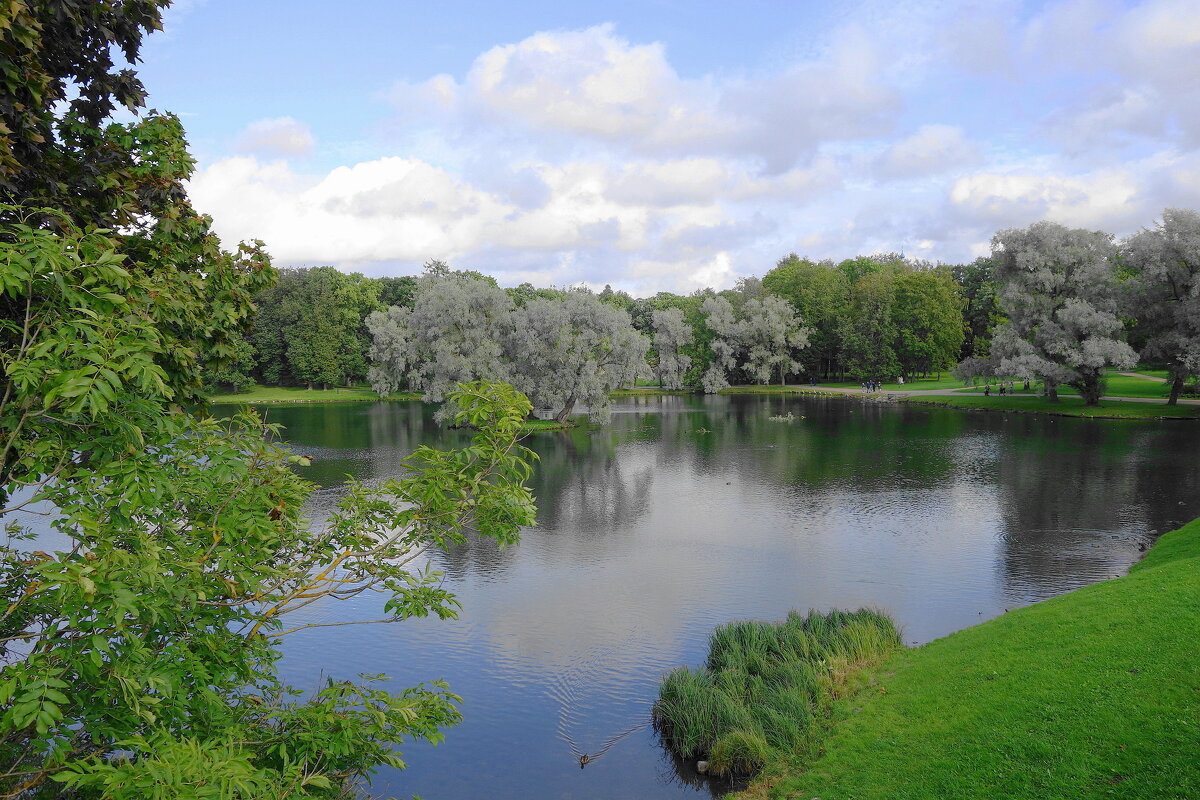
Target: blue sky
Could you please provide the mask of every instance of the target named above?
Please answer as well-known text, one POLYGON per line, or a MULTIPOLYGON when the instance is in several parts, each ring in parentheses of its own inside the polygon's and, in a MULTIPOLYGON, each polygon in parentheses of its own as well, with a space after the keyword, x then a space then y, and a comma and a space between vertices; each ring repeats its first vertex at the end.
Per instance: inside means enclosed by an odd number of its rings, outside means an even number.
POLYGON ((373 275, 414 273, 431 257, 494 274, 503 283, 614 285, 637 294, 729 286, 741 275, 761 275, 788 252, 834 260, 879 250, 956 263, 986 253, 994 231, 1046 219, 1123 236, 1153 222, 1165 206, 1200 207, 1200 0, 1022 2, 847 2, 429 3, 184 0, 167 12, 165 30, 147 39, 140 71, 154 107, 181 114, 199 164, 190 193, 227 243, 261 237, 279 265, 328 264, 373 275))

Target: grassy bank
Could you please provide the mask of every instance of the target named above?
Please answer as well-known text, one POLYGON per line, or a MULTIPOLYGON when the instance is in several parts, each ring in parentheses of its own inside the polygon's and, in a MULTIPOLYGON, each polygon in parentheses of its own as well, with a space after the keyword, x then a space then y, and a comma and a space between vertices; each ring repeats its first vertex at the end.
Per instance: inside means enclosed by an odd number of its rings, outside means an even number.
POLYGON ((818 755, 801 768, 793 760, 768 760, 764 779, 750 789, 757 796, 830 800, 897 800, 921 798, 1182 798, 1200 797, 1200 534, 1199 520, 1163 536, 1128 576, 1092 585, 1008 614, 912 650, 903 651, 873 670, 873 686, 834 706, 834 726, 818 755))
MULTIPOLYGON (((213 395, 209 401, 215 403, 300 403, 323 402, 374 401, 382 399, 373 390, 363 387, 344 387, 325 390, 315 389, 310 390, 300 387, 279 387, 258 386, 245 393, 213 395)), ((417 400, 422 396, 418 393, 395 393, 382 398, 389 400, 417 400)))
POLYGON ((525 421, 520 428, 520 432, 527 433, 545 431, 564 430, 576 427, 576 424, 570 421, 558 422, 554 420, 531 419, 525 421))
POLYGON ((899 634, 890 618, 864 609, 856 612, 790 614, 784 623, 738 622, 717 628, 710 639, 707 663, 698 669, 680 668, 666 676, 653 711, 656 726, 673 751, 684 758, 706 760, 710 773, 751 775, 772 759, 786 758, 788 753, 807 752, 824 732, 829 708, 864 669, 900 647, 899 634))
POLYGON ((800 394, 820 396, 846 396, 840 392, 823 391, 820 386, 788 385, 769 385, 754 385, 732 386, 720 390, 717 394, 800 394))
POLYGON ((1087 407, 1078 397, 1063 397, 1056 403, 1039 396, 1023 395, 1010 395, 985 397, 969 395, 944 395, 929 397, 912 397, 901 399, 900 403, 1022 413, 1039 413, 1067 416, 1102 419, 1191 419, 1200 416, 1200 406, 1190 405, 1168 406, 1164 403, 1147 403, 1104 400, 1099 406, 1087 407))
POLYGON ((626 388, 614 390, 609 393, 609 397, 616 398, 626 397, 657 396, 688 395, 696 393, 692 390, 687 389, 681 390, 671 390, 658 387, 648 387, 646 388, 626 388))

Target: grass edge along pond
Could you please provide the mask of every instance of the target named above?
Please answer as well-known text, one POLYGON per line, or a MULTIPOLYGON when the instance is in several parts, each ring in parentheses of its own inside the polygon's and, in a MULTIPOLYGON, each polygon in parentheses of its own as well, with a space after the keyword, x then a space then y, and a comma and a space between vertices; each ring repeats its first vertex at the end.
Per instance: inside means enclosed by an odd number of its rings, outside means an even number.
POLYGON ((974 410, 999 411, 1018 413, 1031 413, 1099 419, 1194 419, 1200 416, 1200 406, 1190 404, 1169 406, 1162 402, 1147 402, 1104 400, 1097 406, 1085 406, 1079 397, 1062 396, 1058 402, 1052 402, 1044 397, 1027 395, 983 396, 961 395, 940 395, 929 397, 912 396, 898 401, 910 405, 938 406, 974 410))
POLYGON ((418 392, 400 392, 381 396, 369 387, 338 387, 327 389, 310 389, 298 387, 256 386, 248 391, 234 394, 217 393, 210 396, 207 402, 215 404, 301 403, 314 403, 391 400, 419 400, 423 396, 418 392))
MULTIPOLYGON (((1162 536, 1127 576, 1087 586, 1012 612, 913 649, 900 648, 843 682, 850 689, 833 697, 815 737, 791 752, 769 737, 755 743, 765 754, 761 772, 744 796, 832 800, 897 800, 923 798, 1200 798, 1200 584, 1200 519, 1162 536)), ((755 691, 745 671, 729 689, 734 694, 755 691)))

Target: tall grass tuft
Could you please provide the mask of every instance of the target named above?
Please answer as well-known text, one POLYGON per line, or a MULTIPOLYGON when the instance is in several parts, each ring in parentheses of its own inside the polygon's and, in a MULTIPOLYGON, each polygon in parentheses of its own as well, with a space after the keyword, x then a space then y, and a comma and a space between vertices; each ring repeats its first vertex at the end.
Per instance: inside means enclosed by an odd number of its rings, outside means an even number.
POLYGON ((683 758, 707 758, 712 773, 748 775, 759 770, 771 751, 792 754, 809 752, 822 732, 831 701, 853 688, 855 677, 902 645, 894 621, 879 612, 862 609, 852 612, 790 613, 784 622, 775 624, 747 620, 718 627, 710 637, 708 657, 703 668, 679 668, 665 676, 653 713, 657 729, 670 748, 683 758))

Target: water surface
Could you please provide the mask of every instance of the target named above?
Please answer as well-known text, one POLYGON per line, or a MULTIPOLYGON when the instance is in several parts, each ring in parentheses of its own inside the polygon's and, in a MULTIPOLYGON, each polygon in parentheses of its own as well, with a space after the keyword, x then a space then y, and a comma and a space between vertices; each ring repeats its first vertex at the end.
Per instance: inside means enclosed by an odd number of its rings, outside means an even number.
MULTIPOLYGON (((1061 592, 1124 573, 1156 535, 1200 514, 1195 458, 1200 427, 1188 422, 1108 422, 869 404, 837 399, 721 396, 632 398, 618 402, 610 424, 601 428, 537 434, 525 442, 541 456, 532 485, 539 506, 538 525, 507 551, 479 539, 433 559, 465 607, 459 621, 416 620, 394 625, 316 629, 287 638, 282 672, 303 687, 326 675, 389 673, 400 687, 443 677, 463 699, 464 721, 436 748, 418 742, 402 745, 408 771, 381 770, 372 787, 378 794, 438 798, 701 798, 722 792, 670 758, 646 726, 618 741, 603 757, 581 771, 570 749, 593 753, 612 737, 646 721, 660 676, 677 665, 701 663, 712 627, 737 618, 780 619, 790 609, 875 607, 894 615, 909 643, 921 643, 1061 592), (768 418, 789 411, 798 418, 782 423, 768 418)), ((396 475, 399 460, 419 444, 460 445, 466 433, 439 430, 419 402, 271 406, 269 419, 286 425, 286 440, 316 461, 304 474, 322 485, 312 512, 318 520, 336 499, 347 473, 367 482, 396 475)), ((316 608, 315 620, 377 617, 371 599, 316 608)))

